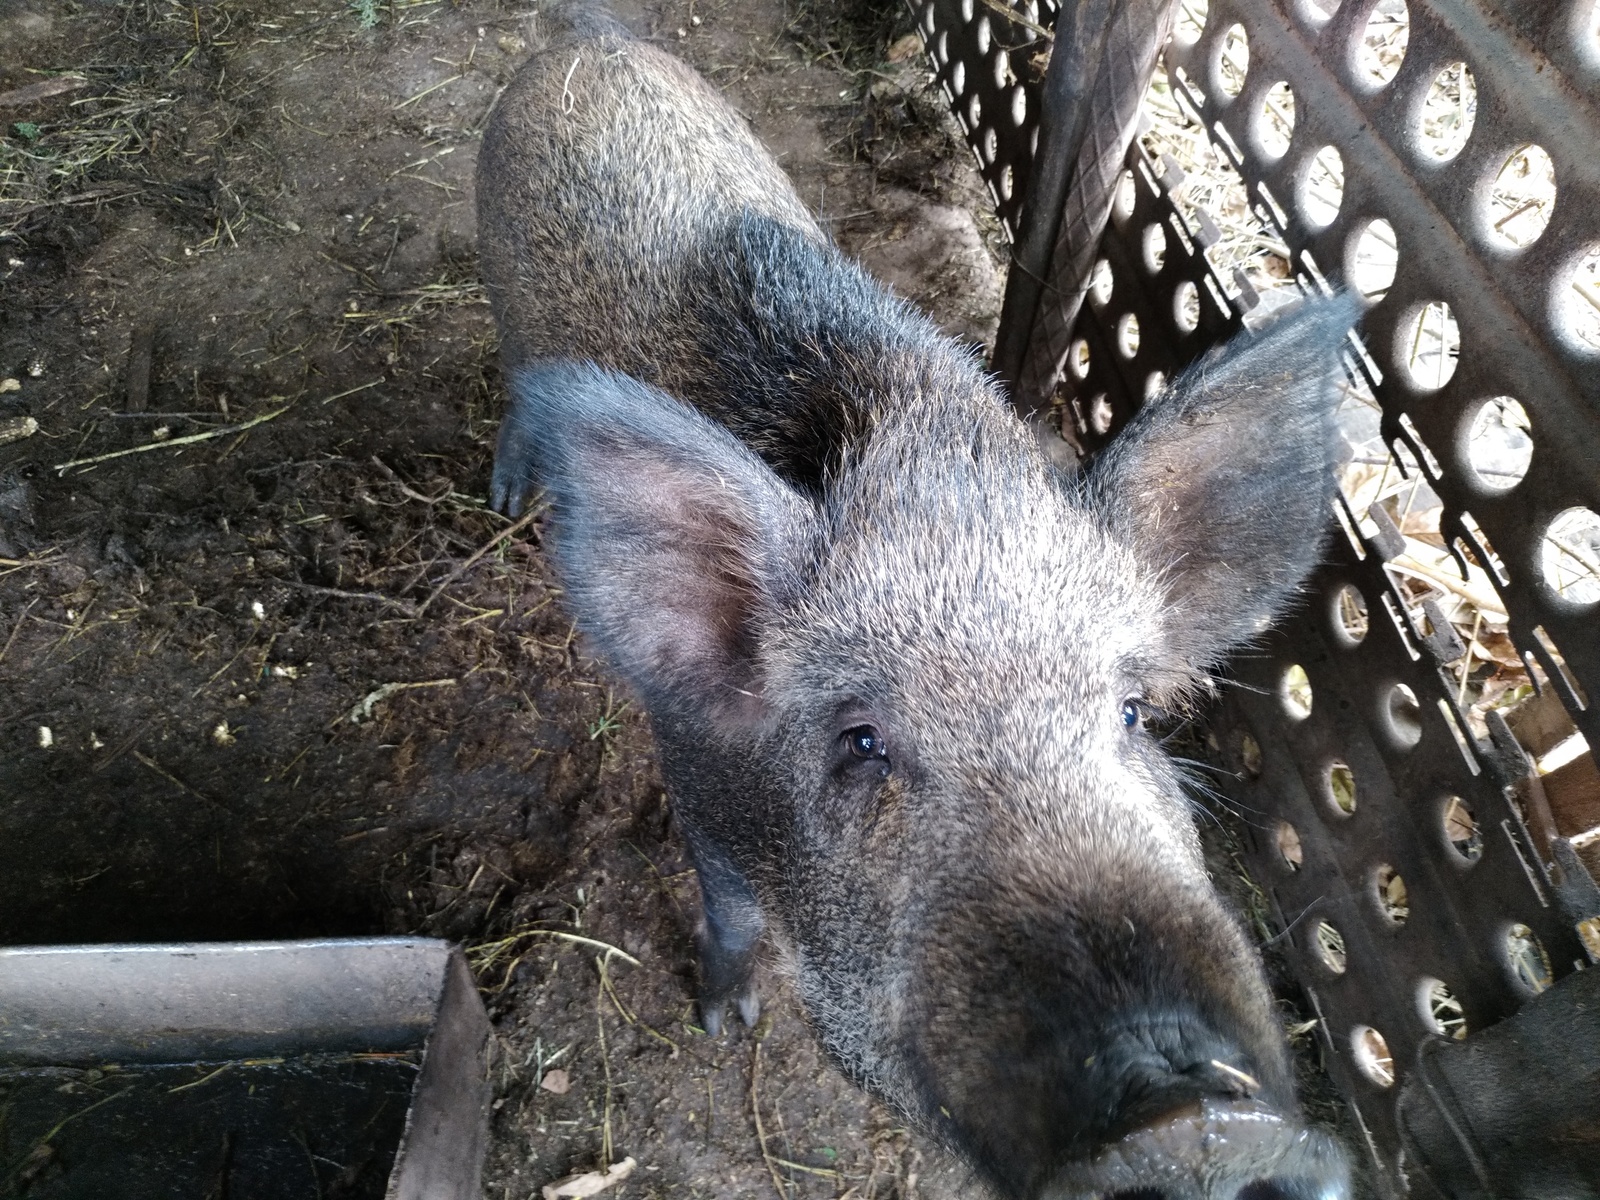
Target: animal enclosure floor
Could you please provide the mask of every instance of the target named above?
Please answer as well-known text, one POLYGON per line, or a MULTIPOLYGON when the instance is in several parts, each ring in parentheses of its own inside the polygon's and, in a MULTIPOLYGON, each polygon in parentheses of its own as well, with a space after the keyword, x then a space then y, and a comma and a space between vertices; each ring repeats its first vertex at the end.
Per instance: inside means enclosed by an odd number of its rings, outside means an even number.
MULTIPOLYGON (((486 112, 538 32, 531 10, 476 0, 128 0, 106 3, 17 0, 0 11, 0 94, 53 80, 54 94, 0 107, 0 944, 417 932, 467 943, 495 1022, 495 1106, 488 1196, 526 1198, 559 1177, 632 1156, 640 1166, 614 1196, 956 1196, 968 1180, 825 1066, 781 980, 764 972, 762 1024, 711 1041, 694 1027, 691 941, 695 888, 652 761, 646 724, 575 638, 539 549, 539 522, 512 526, 483 507, 501 394, 490 315, 476 277, 471 173, 486 112)), ((753 121, 839 242, 963 338, 991 337, 1002 283, 985 201, 916 56, 889 47, 908 27, 896 8, 751 0, 618 5, 635 31, 671 46, 714 80, 753 121)))

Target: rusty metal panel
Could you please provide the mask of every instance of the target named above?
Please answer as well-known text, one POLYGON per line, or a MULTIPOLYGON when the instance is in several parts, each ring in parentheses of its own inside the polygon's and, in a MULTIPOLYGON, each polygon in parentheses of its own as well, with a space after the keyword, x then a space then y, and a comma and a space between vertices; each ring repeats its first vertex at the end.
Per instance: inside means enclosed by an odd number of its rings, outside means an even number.
MULTIPOLYGON (((1439 503, 1438 535, 1465 584, 1472 567, 1536 687, 1556 697, 1591 749, 1600 748, 1600 536, 1600 461, 1600 131, 1600 8, 1591 0, 1190 0, 1161 64, 1167 83, 1236 173, 1250 211, 1289 265, 1284 288, 1264 292, 1215 254, 1217 222, 1184 197, 1181 168, 1134 143, 1095 265, 1055 289, 1070 306, 1087 290, 1054 391, 1015 396, 1025 410, 1046 411, 1082 453, 1101 446, 1160 383, 1205 350, 1298 294, 1359 285, 1371 302, 1349 356, 1352 429, 1365 410, 1372 443, 1409 487, 1439 503), (1473 420, 1508 397, 1525 410, 1532 451, 1510 472, 1476 458, 1473 420), (1463 77, 1475 84, 1475 105, 1463 97, 1453 146, 1423 123, 1435 84, 1463 77), (1502 170, 1539 160, 1529 145, 1547 154, 1556 191, 1518 207, 1499 190, 1502 170), (1292 91, 1292 134, 1274 141, 1264 105, 1292 91), (1392 281, 1361 269, 1373 236, 1387 248, 1392 281), (1389 25, 1386 59, 1372 59, 1370 26, 1389 25)), ((1574 921, 1597 915, 1568 845, 1553 837, 1529 764, 1499 718, 1466 702, 1470 647, 1442 613, 1400 587, 1408 545, 1388 508, 1356 511, 1344 502, 1325 566, 1310 583, 1304 612, 1242 663, 1211 728, 1236 777, 1223 787, 1248 816, 1249 866, 1274 903, 1299 976, 1321 1017, 1331 1071, 1358 1111, 1387 1188, 1407 1189, 1394 1099, 1429 1042, 1492 1025, 1586 961, 1574 921), (1352 635, 1355 597, 1365 612, 1365 632, 1352 635)), ((962 13, 935 0, 925 34, 936 39, 962 13)), ((1020 356, 1043 354, 1030 324, 1020 356)))

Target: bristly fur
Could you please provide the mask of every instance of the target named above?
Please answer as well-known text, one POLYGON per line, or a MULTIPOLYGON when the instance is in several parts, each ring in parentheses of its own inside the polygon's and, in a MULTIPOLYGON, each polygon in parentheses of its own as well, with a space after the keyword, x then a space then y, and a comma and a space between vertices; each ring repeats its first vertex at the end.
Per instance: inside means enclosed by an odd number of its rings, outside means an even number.
POLYGON ((1000 1194, 1031 1199, 1098 1177, 1101 1146, 1197 1101, 1235 1102, 1241 1070, 1274 1115, 1232 1135, 1222 1159, 1196 1144, 1160 1166, 1168 1197, 1233 1196, 1241 1180, 1283 1176, 1340 1194, 1338 1156, 1298 1125, 1282 1039, 1253 949, 1206 879, 1179 768, 1138 722, 1150 699, 1178 696, 1280 611, 1314 561, 1323 527, 1338 341, 1354 310, 1322 304, 1187 374, 1152 403, 1086 480, 1059 475, 974 358, 833 248, 743 121, 682 63, 607 26, 581 23, 540 50, 507 89, 486 131, 479 170, 480 248, 512 390, 492 481, 495 504, 516 511, 542 486, 552 501, 555 550, 574 613, 649 708, 674 809, 701 876, 701 1013, 716 1033, 730 1004, 753 1016, 749 968, 767 927, 789 948, 796 987, 819 1038, 846 1072, 962 1154, 1000 1194))

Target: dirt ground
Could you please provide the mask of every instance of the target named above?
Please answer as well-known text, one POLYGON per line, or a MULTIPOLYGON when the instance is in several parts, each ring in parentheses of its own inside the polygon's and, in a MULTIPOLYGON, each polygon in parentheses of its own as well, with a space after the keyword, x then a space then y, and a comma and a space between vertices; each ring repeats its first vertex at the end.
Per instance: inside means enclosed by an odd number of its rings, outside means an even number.
MULTIPOLYGON (((761 1025, 711 1040, 695 1027, 691 941, 695 888, 652 760, 647 725, 576 638, 539 548, 539 522, 511 527, 483 505, 501 396, 493 327, 475 271, 472 166, 486 113, 538 31, 532 8, 477 0, 12 1, 0 8, 0 93, 70 73, 58 94, 0 110, 0 432, 0 576, 0 944, 421 933, 468 943, 496 1026, 495 1113, 488 1196, 527 1197, 558 1176, 633 1155, 639 1168, 612 1196, 948 1197, 972 1194, 972 1182, 823 1063, 780 979, 766 973, 761 1025)), ((636 31, 672 47, 720 85, 776 153, 840 243, 962 337, 991 338, 1002 284, 988 203, 916 58, 888 61, 908 22, 890 0, 640 0, 615 7, 636 31)))

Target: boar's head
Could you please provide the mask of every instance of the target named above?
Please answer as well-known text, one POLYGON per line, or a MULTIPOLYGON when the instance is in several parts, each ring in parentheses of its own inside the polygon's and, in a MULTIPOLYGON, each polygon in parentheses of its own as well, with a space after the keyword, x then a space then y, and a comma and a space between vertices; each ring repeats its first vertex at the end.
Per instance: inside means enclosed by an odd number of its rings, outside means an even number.
POLYGON ((850 1075, 957 1150, 1004 1196, 1319 1200, 1347 1193, 1347 1169, 1336 1145, 1299 1119, 1285 1047, 1256 953, 1208 880, 1180 773, 1145 726, 1151 711, 1182 703, 1219 663, 1280 613, 1317 560, 1330 510, 1336 359, 1354 307, 1342 300, 1317 303, 1199 363, 1148 404, 1083 476, 1062 475, 973 370, 905 366, 894 393, 816 487, 795 487, 725 428, 654 388, 591 366, 547 362, 520 373, 495 485, 501 499, 544 484, 572 608, 648 704, 675 805, 700 871, 707 914, 701 934, 704 1015, 714 1031, 730 999, 750 1015, 749 955, 763 927, 773 934, 818 1037, 850 1075))

